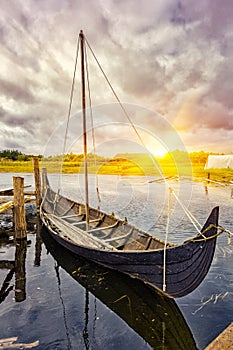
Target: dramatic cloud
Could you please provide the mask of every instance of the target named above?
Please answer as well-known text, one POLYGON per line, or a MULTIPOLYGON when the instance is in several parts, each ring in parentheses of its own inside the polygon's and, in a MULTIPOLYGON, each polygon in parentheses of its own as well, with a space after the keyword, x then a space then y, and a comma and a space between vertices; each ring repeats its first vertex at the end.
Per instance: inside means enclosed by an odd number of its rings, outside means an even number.
MULTIPOLYGON (((39 0, 2 0, 0 14, 0 119, 1 126, 0 139, 0 148, 16 148, 26 153, 44 154, 46 148, 52 153, 58 152, 58 145, 50 145, 50 137, 55 130, 59 130, 59 137, 55 138, 60 147, 61 143, 60 125, 64 128, 68 110, 77 39, 80 29, 84 30, 88 40, 104 70, 122 102, 141 108, 129 108, 132 120, 138 125, 156 134, 156 138, 164 138, 166 144, 172 147, 162 127, 163 123, 156 116, 158 111, 167 122, 168 129, 177 130, 188 151, 203 149, 207 151, 233 152, 233 102, 232 98, 233 28, 233 4, 231 0, 157 0, 138 1, 132 0, 39 0)), ((97 108, 99 118, 103 120, 108 136, 101 136, 98 128, 96 139, 98 143, 106 140, 110 150, 118 152, 113 143, 117 144, 117 138, 134 138, 122 124, 130 122, 119 116, 120 110, 109 108, 115 99, 99 71, 94 68, 94 61, 90 60, 89 66, 93 105, 110 104, 102 110, 97 108), (118 123, 118 127, 113 127, 114 122, 118 123)), ((80 108, 80 91, 76 87, 72 113, 76 113, 80 108)), ((81 124, 71 128, 79 138, 81 131, 81 124)))

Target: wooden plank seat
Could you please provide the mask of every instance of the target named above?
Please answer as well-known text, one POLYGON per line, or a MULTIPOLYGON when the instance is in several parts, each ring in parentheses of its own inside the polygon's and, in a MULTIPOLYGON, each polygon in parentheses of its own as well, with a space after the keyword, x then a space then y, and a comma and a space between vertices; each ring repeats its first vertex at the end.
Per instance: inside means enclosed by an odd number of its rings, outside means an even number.
POLYGON ((89 246, 93 248, 99 248, 111 250, 117 249, 116 248, 109 244, 81 230, 77 227, 73 226, 69 223, 62 219, 52 214, 46 214, 46 216, 51 222, 54 226, 55 227, 51 229, 57 230, 56 231, 59 235, 64 237, 75 243, 80 245, 89 246))
POLYGON ((112 225, 101 227, 94 228, 87 231, 89 233, 91 233, 105 230, 115 228, 118 224, 119 222, 117 221, 112 225))
MULTIPOLYGON (((102 216, 98 218, 89 220, 90 225, 91 224, 96 223, 95 227, 92 228, 94 228, 98 227, 103 221, 105 215, 102 216)), ((82 225, 82 224, 86 224, 88 222, 85 219, 85 215, 84 215, 81 220, 77 221, 70 222, 69 220, 67 221, 71 224, 75 226, 82 225)), ((76 216, 68 217, 68 219, 78 217, 78 215, 74 215, 76 216)), ((65 219, 67 218, 66 216, 65 219)), ((63 216, 62 218, 64 218, 63 216)))
POLYGON ((103 238, 105 242, 112 242, 123 239, 127 238, 131 238, 129 237, 131 236, 134 229, 135 228, 131 228, 130 231, 120 236, 108 238, 103 238))
POLYGON ((80 216, 83 217, 83 215, 74 214, 70 215, 72 214, 68 215, 66 215, 58 216, 63 219, 75 218, 76 216, 76 218, 80 216))
MULTIPOLYGON (((83 225, 81 224, 85 224, 88 222, 86 220, 83 220, 79 221, 69 223, 72 224, 74 226, 83 225)), ((89 223, 93 223, 97 222, 97 223, 101 220, 99 219, 92 219, 94 220, 89 220, 89 223)))

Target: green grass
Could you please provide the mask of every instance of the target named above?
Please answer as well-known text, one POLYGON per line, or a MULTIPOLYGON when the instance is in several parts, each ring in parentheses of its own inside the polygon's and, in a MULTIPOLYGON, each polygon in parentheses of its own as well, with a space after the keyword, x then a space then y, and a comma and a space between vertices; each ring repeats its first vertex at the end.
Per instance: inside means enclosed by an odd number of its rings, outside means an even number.
POLYGON ((33 172, 33 166, 32 161, 18 161, 2 160, 0 163, 0 172, 20 172, 24 173, 33 172))
POLYGON ((226 182, 232 181, 233 183, 233 169, 211 169, 207 171, 205 171, 206 179, 208 176, 208 172, 210 175, 210 177, 208 177, 212 180, 226 182))
MULTIPOLYGON (((95 166, 92 162, 88 167, 89 173, 110 174, 114 175, 137 176, 192 176, 200 180, 204 180, 209 176, 210 179, 214 181, 227 181, 225 182, 233 181, 233 169, 211 169, 207 171, 204 170, 204 164, 190 164, 181 161, 176 163, 171 159, 161 159, 157 161, 157 169, 152 162, 147 160, 143 161, 143 159, 138 160, 122 159, 118 160, 114 159, 106 162, 99 162, 95 166)), ((33 172, 33 166, 32 161, 12 161, 2 160, 0 163, 0 172, 16 172, 27 173, 33 172)), ((64 162, 62 168, 62 172, 67 174, 80 173, 84 173, 83 163, 69 162, 64 162)), ((40 167, 46 167, 48 172, 53 173, 59 173, 61 170, 60 161, 40 161, 40 167)))

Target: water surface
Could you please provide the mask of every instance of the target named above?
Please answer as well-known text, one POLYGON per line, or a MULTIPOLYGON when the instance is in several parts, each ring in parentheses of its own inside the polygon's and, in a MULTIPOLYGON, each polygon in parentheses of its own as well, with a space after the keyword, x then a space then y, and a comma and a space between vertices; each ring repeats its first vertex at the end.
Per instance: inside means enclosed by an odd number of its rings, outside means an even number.
MULTIPOLYGON (((233 248, 227 245, 227 238, 225 234, 218 238, 216 251, 211 268, 206 278, 196 290, 185 297, 167 303, 159 293, 149 289, 139 282, 105 270, 82 259, 77 259, 67 254, 44 236, 36 221, 29 226, 28 245, 24 250, 26 258, 24 267, 16 274, 9 275, 10 268, 0 269, 0 289, 9 277, 8 286, 0 306, 0 338, 18 337, 18 342, 29 343, 39 340, 39 345, 36 349, 144 349, 204 349, 233 319, 233 248), (187 339, 185 344, 181 338, 187 339)), ((164 239, 168 213, 170 217, 168 240, 174 242, 180 242, 196 234, 195 229, 173 197, 169 195, 168 186, 171 186, 181 201, 203 225, 213 206, 220 205, 220 224, 233 232, 233 216, 231 192, 230 187, 217 187, 183 179, 182 183, 172 182, 168 184, 153 182, 152 178, 133 177, 99 176, 100 204, 95 192, 96 178, 91 176, 90 203, 93 207, 100 205, 102 209, 122 218, 126 217, 131 223, 164 239)), ((62 175, 61 184, 63 193, 74 199, 83 200, 83 177, 75 175, 62 175)), ((0 247, 0 260, 15 261, 16 251, 14 244, 9 243, 0 247)), ((9 187, 12 182, 12 173, 1 174, 1 187, 9 187)), ((23 174, 26 184, 33 184, 33 175, 23 174)), ((58 175, 50 175, 50 180, 54 187, 58 186, 58 175)), ((23 261, 22 251, 16 256, 23 261)))

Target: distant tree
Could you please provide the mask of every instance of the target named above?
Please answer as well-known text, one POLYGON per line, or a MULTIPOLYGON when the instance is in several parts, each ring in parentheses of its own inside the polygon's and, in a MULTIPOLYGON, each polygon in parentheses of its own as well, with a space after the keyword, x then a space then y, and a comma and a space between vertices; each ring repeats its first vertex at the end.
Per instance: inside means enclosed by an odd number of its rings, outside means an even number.
POLYGON ((21 155, 18 155, 17 160, 22 161, 29 161, 32 157, 33 156, 23 154, 19 154, 21 155))
POLYGON ((203 151, 198 151, 200 152, 191 152, 190 155, 191 162, 194 164, 203 165, 206 163, 209 153, 207 153, 203 151))
POLYGON ((22 154, 20 151, 16 150, 11 150, 7 149, 0 152, 0 157, 13 160, 17 160, 19 155, 23 155, 22 154))
POLYGON ((24 154, 21 152, 17 150, 14 150, 6 149, 1 151, 0 152, 0 158, 3 158, 15 161, 17 160, 22 161, 28 161, 32 159, 33 157, 33 155, 24 154))

